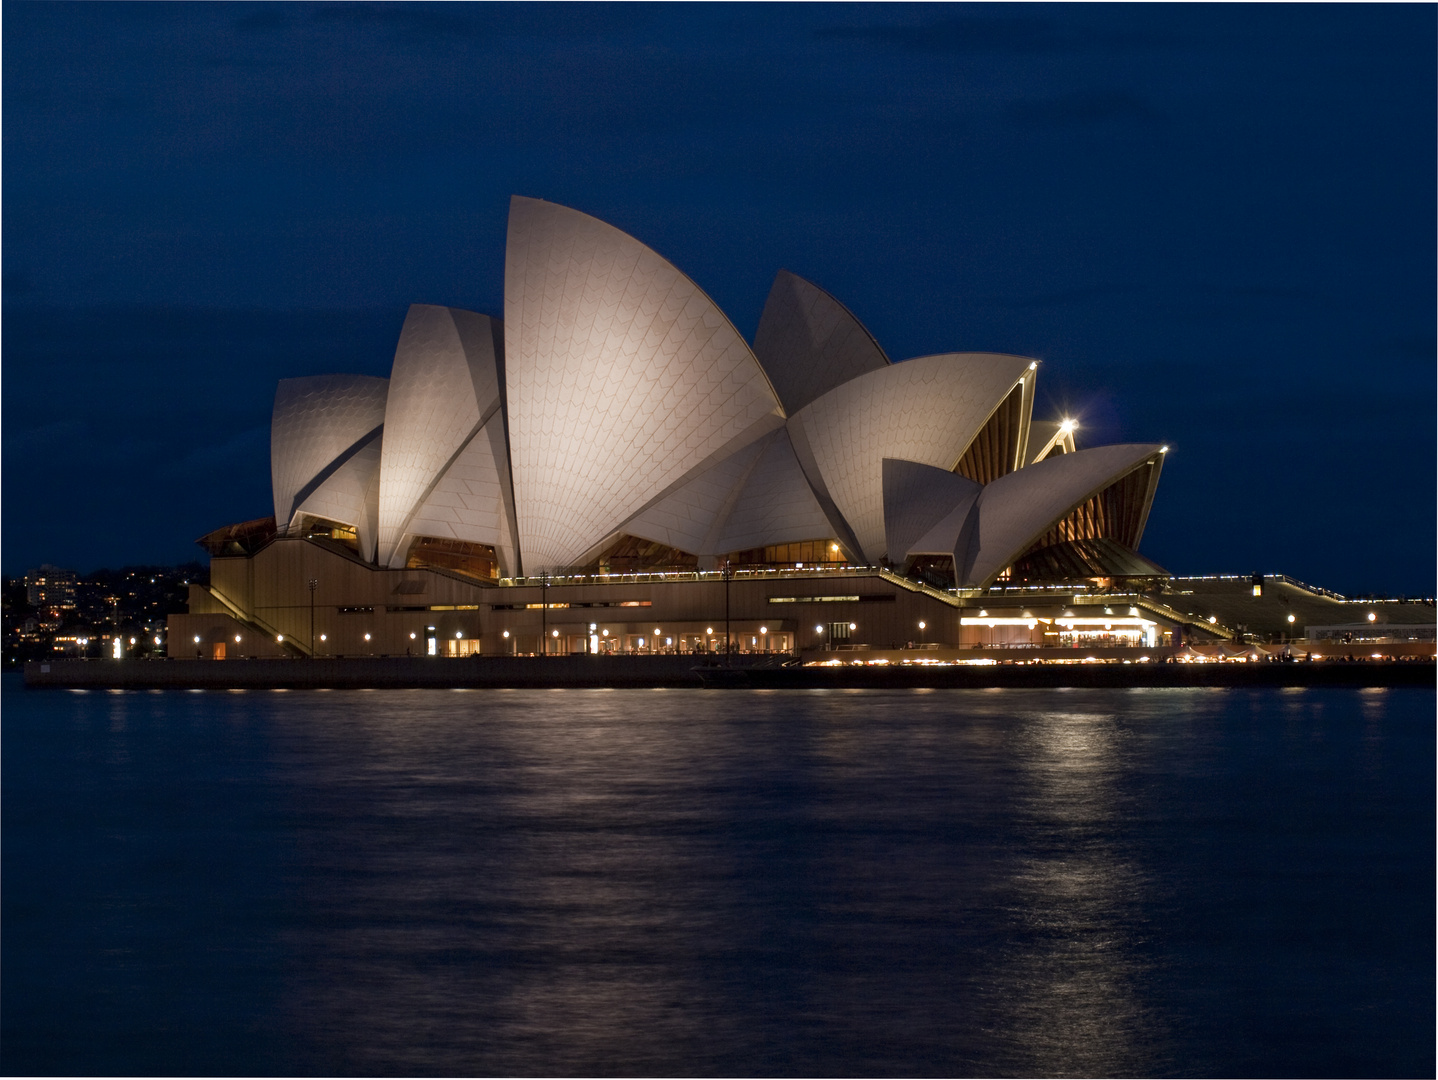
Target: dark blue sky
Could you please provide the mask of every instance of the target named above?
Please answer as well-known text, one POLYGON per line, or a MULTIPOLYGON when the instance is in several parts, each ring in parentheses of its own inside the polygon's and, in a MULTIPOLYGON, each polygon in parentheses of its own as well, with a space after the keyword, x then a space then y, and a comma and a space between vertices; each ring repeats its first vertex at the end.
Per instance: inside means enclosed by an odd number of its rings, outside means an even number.
POLYGON ((1175 573, 1278 571, 1343 591, 1433 592, 1435 541, 1435 7, 1426 5, 486 6, 6 4, 4 10, 3 571, 15 574, 43 560, 79 567, 196 557, 192 539, 217 525, 270 513, 267 422, 276 378, 333 371, 386 374, 406 305, 424 300, 500 315, 507 196, 521 193, 575 206, 636 235, 692 275, 751 337, 774 271, 787 266, 845 300, 895 359, 946 350, 1004 350, 1041 358, 1037 416, 1078 415, 1087 442, 1163 440, 1172 446, 1143 550, 1175 573))

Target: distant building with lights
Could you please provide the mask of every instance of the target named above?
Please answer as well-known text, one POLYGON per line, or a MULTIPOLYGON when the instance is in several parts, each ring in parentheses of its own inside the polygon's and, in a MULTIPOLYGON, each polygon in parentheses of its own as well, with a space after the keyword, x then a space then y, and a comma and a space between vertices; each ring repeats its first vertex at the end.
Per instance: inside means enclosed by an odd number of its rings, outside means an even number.
POLYGON ((68 610, 76 608, 76 594, 77 576, 74 572, 47 564, 26 573, 24 580, 27 603, 36 608, 51 608, 68 610))
POLYGON ((328 373, 280 382, 270 431, 274 516, 229 526, 201 538, 212 559, 209 586, 191 585, 189 613, 170 618, 171 656, 703 652, 742 652, 980 646, 991 648, 1163 647, 1186 622, 1155 597, 1168 573, 1138 552, 1167 448, 1155 443, 1078 448, 1073 421, 1032 419, 1038 363, 1022 356, 952 352, 893 362, 851 311, 821 288, 784 270, 777 275, 751 346, 696 283, 639 241, 583 212, 520 196, 510 202, 503 319, 429 304, 409 308, 389 378, 328 373))

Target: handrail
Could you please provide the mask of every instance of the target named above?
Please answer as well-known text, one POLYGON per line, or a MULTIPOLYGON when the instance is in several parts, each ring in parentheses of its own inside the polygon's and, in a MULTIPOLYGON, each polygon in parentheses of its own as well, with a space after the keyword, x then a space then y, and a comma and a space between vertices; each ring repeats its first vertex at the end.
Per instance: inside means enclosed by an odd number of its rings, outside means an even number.
MULTIPOLYGON (((646 583, 658 583, 666 581, 722 581, 725 575, 723 570, 639 571, 620 573, 528 575, 521 577, 499 578, 498 587, 522 587, 533 588, 546 584, 550 586, 646 583)), ((837 576, 870 576, 884 570, 879 567, 863 566, 825 566, 820 564, 801 568, 734 569, 730 573, 730 580, 766 578, 807 577, 822 574, 837 576)))
MULTIPOLYGON (((1289 585, 1317 595, 1325 596, 1340 601, 1347 601, 1349 598, 1333 590, 1311 585, 1286 574, 1262 574, 1264 582, 1280 583, 1289 585)), ((1207 575, 1186 575, 1174 576, 1170 580, 1174 582, 1195 581, 1238 581, 1247 582, 1251 580, 1253 575, 1247 574, 1209 574, 1207 575)))
POLYGON ((232 616, 249 627, 278 640, 305 655, 310 651, 300 642, 293 638, 282 638, 277 628, 267 623, 256 615, 247 612, 239 605, 220 592, 212 585, 199 585, 229 610, 232 616))
POLYGON ((879 568, 878 576, 882 579, 913 592, 928 596, 952 607, 959 608, 963 605, 956 595, 936 589, 926 583, 914 581, 903 577, 886 568, 879 568))

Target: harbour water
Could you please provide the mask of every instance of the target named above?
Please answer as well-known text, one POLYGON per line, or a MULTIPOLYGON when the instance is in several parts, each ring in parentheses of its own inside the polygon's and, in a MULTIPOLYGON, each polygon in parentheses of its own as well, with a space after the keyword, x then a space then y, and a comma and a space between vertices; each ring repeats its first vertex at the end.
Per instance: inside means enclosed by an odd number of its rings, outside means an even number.
POLYGON ((736 690, 26 691, 8 674, 3 681, 3 948, 0 1065, 5 1073, 136 1074, 1393 1075, 1434 1074, 1434 692, 1409 689, 736 690))

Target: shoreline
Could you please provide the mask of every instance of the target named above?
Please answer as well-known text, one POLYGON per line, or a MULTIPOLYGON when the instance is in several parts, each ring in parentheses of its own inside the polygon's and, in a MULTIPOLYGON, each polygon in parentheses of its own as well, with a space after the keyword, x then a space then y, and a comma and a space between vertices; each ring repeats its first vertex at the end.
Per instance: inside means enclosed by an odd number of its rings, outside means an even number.
POLYGON ((1433 661, 1332 661, 1285 663, 1226 663, 907 665, 780 666, 776 658, 738 659, 732 667, 705 665, 695 656, 596 657, 579 655, 550 657, 258 659, 212 660, 80 660, 28 661, 24 667, 25 689, 163 690, 416 689, 618 688, 851 689, 1158 687, 1434 687, 1437 670, 1433 661))

